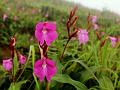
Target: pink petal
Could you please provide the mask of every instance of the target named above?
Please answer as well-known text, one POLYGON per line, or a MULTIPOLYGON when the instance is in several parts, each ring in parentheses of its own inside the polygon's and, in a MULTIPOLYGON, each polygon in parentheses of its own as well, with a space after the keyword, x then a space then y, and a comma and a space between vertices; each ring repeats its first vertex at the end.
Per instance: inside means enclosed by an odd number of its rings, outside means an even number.
POLYGON ((97 16, 91 16, 92 22, 92 23, 96 23, 97 19, 97 16))
POLYGON ((99 28, 97 24, 93 24, 94 31, 95 30, 97 30, 99 28))
POLYGON ((55 67, 55 62, 52 60, 47 59, 46 61, 47 63, 47 71, 46 78, 49 82, 50 81, 52 77, 56 74, 57 70, 56 65, 55 67))
POLYGON ((42 68, 43 62, 43 60, 38 60, 35 62, 34 69, 34 74, 38 77, 40 81, 43 81, 45 76, 44 69, 42 68))
POLYGON ((36 26, 35 35, 36 39, 40 42, 40 45, 43 45, 44 41, 42 30, 43 30, 44 22, 39 22, 36 26))
POLYGON ((89 39, 88 36, 88 32, 85 30, 80 29, 77 34, 78 36, 78 37, 80 44, 86 44, 87 43, 89 39))
POLYGON ((56 23, 54 22, 46 22, 46 30, 49 32, 56 31, 56 23))
POLYGON ((51 32, 48 32, 45 39, 47 45, 50 45, 57 37, 57 32, 55 31, 51 32))
POLYGON ((5 70, 10 71, 12 68, 12 59, 10 58, 11 59, 3 60, 3 66, 5 70))
POLYGON ((35 29, 39 31, 40 32, 42 32, 44 24, 44 22, 39 22, 38 24, 37 22, 35 29))
POLYGON ((26 57, 21 54, 20 53, 19 60, 20 65, 21 64, 25 64, 26 62, 26 57))
POLYGON ((38 30, 36 30, 35 33, 35 35, 37 39, 40 43, 40 45, 43 45, 44 41, 43 33, 38 30))
POLYGON ((8 18, 7 14, 4 14, 3 17, 3 21, 4 21, 8 18))
POLYGON ((117 40, 115 37, 110 37, 112 36, 109 37, 111 41, 112 47, 115 47, 117 40))

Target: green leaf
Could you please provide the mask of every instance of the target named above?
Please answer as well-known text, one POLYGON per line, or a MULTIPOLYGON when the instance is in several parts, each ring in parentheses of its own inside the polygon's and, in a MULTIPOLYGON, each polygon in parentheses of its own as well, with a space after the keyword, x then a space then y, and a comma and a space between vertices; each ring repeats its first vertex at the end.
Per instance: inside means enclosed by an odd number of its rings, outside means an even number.
POLYGON ((71 60, 67 62, 64 66, 64 70, 66 68, 68 64, 72 62, 76 62, 82 65, 88 72, 90 74, 94 77, 99 84, 100 84, 98 79, 97 78, 94 74, 94 72, 89 69, 89 67, 80 60, 76 59, 72 60, 71 60))
POLYGON ((22 84, 26 83, 28 81, 26 80, 22 81, 21 81, 14 84, 15 83, 11 83, 11 84, 8 90, 20 90, 22 84))
POLYGON ((78 90, 88 90, 86 86, 80 82, 78 81, 76 81, 72 79, 67 75, 63 74, 58 74, 51 79, 62 83, 67 83, 72 85, 78 90))
MULTIPOLYGON (((35 57, 35 49, 33 45, 31 45, 30 48, 30 54, 29 52, 30 55, 28 56, 32 55, 32 66, 34 71, 34 69, 35 57)), ((38 80, 37 82, 37 78, 33 73, 33 75, 36 85, 37 90, 40 90, 40 86, 38 80)))
POLYGON ((56 62, 57 69, 57 73, 60 74, 62 73, 62 70, 63 66, 58 59, 56 62))
MULTIPOLYGON (((85 70, 81 72, 81 74, 80 81, 84 83, 85 82, 90 79, 94 77, 93 76, 88 70, 85 70)), ((91 66, 90 68, 89 66, 90 71, 94 74, 98 69, 96 68, 99 68, 95 66, 91 66)))
POLYGON ((30 48, 30 52, 32 56, 32 60, 33 70, 34 68, 35 56, 35 49, 33 45, 31 45, 30 48))
POLYGON ((12 72, 15 77, 18 67, 19 62, 18 64, 18 62, 17 55, 16 52, 13 60, 13 71, 12 72))
POLYGON ((100 85, 101 90, 114 90, 113 84, 111 80, 107 77, 105 76, 101 76, 103 77, 99 79, 100 85))
POLYGON ((120 81, 119 79, 117 87, 119 87, 120 89, 120 81))

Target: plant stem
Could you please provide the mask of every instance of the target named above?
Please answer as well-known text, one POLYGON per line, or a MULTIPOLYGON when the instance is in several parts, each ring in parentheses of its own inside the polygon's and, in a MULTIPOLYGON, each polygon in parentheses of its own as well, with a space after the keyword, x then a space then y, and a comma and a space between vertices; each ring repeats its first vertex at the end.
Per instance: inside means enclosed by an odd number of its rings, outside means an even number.
POLYGON ((12 81, 15 85, 15 76, 14 73, 15 75, 14 69, 14 65, 15 67, 14 63, 15 61, 14 60, 14 56, 15 52, 13 48, 12 55, 13 64, 13 68, 12 71, 13 69, 12 74, 12 80, 14 81, 12 81))
POLYGON ((47 81, 46 84, 46 89, 44 90, 49 90, 49 81, 47 81))
POLYGON ((31 51, 30 49, 29 53, 26 63, 23 68, 21 72, 16 81, 18 81, 23 73, 28 63, 28 61, 31 55, 31 51))
POLYGON ((70 37, 67 41, 66 45, 65 46, 61 55, 60 60, 63 58, 65 51, 70 40, 70 37))
POLYGON ((103 63, 102 62, 102 47, 100 47, 99 50, 99 64, 103 63))

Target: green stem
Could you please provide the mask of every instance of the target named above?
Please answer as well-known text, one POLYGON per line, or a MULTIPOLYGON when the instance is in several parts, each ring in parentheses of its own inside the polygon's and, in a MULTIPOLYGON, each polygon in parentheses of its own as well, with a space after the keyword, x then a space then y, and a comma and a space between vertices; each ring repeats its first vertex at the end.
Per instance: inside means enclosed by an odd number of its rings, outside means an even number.
POLYGON ((102 47, 100 47, 99 50, 99 64, 102 63, 102 47))
POLYGON ((12 71, 13 69, 12 74, 12 80, 14 81, 12 81, 15 85, 15 76, 14 73, 15 75, 14 69, 14 65, 15 67, 14 63, 15 61, 14 60, 14 56, 15 52, 14 54, 15 51, 13 49, 12 54, 13 66, 12 71))
POLYGON ((26 64, 24 65, 23 69, 18 77, 16 81, 18 81, 23 73, 27 65, 29 59, 31 55, 31 51, 30 49, 29 53, 26 64))
POLYGON ((68 39, 66 44, 61 55, 60 60, 63 58, 65 51, 70 40, 71 39, 68 39))
POLYGON ((49 84, 50 84, 48 80, 46 84, 46 89, 44 90, 49 90, 49 84))

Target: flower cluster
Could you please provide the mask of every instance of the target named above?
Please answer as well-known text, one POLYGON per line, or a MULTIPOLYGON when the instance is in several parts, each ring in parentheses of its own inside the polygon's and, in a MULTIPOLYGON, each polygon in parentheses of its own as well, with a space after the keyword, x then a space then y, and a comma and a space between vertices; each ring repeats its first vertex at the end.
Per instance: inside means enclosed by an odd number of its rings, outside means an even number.
MULTIPOLYGON (((6 60, 7 59, 3 60, 3 66, 6 71, 11 71, 11 70, 13 66, 13 60, 16 52, 15 52, 14 48, 16 41, 15 36, 11 38, 9 43, 9 47, 11 52, 11 58, 10 58, 6 60)), ((24 55, 20 54, 18 54, 19 65, 20 64, 25 64, 26 60, 26 57, 24 55)))
POLYGON ((54 61, 49 59, 46 54, 47 52, 47 47, 51 45, 51 44, 57 37, 56 27, 56 23, 54 22, 40 22, 36 25, 35 36, 38 41, 39 41, 40 45, 39 46, 41 50, 42 48, 41 55, 41 59, 37 60, 34 65, 34 74, 38 77, 41 82, 45 79, 43 78, 46 77, 47 81, 50 81, 52 77, 56 74, 57 70, 56 66, 54 61))
MULTIPOLYGON (((13 66, 13 60, 14 59, 11 58, 3 60, 3 66, 6 71, 11 71, 11 70, 13 66)), ((26 62, 26 57, 21 54, 19 57, 19 64, 25 64, 26 62)))
MULTIPOLYGON (((70 15, 68 19, 66 24, 68 32, 68 40, 69 42, 71 38, 77 35, 78 39, 80 44, 86 44, 87 43, 89 39, 87 30, 82 29, 78 29, 76 26, 76 22, 78 18, 75 14, 77 9, 77 7, 75 7, 70 13, 70 15), (71 27, 73 27, 74 31, 72 32, 70 32, 71 27)), ((93 22, 96 22, 96 19, 93 19, 93 22)))

